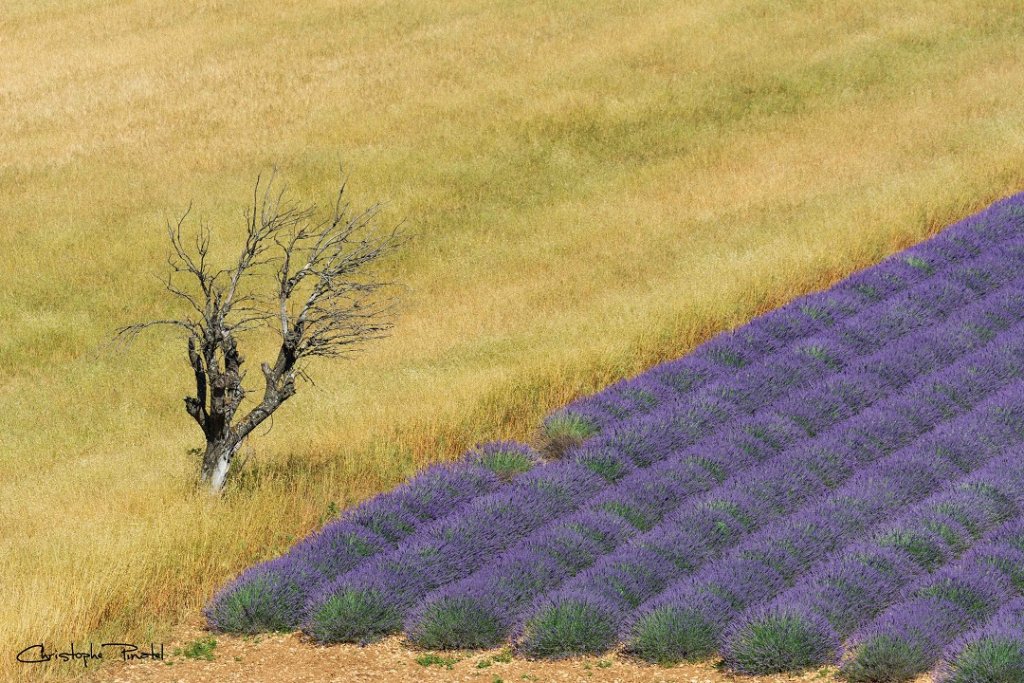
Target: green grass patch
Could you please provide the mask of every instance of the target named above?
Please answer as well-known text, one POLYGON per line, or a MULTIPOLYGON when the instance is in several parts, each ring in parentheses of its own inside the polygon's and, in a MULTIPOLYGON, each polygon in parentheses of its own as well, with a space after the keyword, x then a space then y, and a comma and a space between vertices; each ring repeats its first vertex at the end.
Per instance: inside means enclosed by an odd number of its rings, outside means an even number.
POLYGON ((181 654, 188 659, 201 659, 207 661, 213 661, 214 657, 214 650, 217 645, 217 641, 212 637, 200 638, 188 644, 181 650, 181 654))
POLYGON ((487 453, 480 458, 480 464, 493 472, 504 481, 509 481, 518 475, 527 471, 532 468, 534 461, 527 455, 519 451, 498 449, 487 453))
POLYGON ((924 260, 915 256, 909 256, 904 259, 907 264, 914 268, 923 272, 928 275, 932 275, 934 272, 934 268, 924 260))
POLYGON ((415 658, 416 663, 423 667, 438 666, 447 669, 451 669, 460 659, 456 657, 447 657, 439 655, 435 653, 426 653, 415 658))

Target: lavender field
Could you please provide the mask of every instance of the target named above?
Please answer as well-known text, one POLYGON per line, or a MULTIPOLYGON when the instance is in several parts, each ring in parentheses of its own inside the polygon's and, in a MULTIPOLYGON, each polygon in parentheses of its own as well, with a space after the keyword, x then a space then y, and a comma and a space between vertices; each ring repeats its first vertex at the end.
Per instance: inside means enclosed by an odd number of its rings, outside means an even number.
POLYGON ((1024 196, 1010 198, 828 289, 796 300, 702 346, 691 354, 572 403, 546 418, 541 450, 510 442, 486 444, 451 464, 433 466, 400 487, 348 511, 281 557, 251 568, 219 592, 205 610, 210 629, 240 634, 299 629, 319 643, 367 643, 396 632, 428 649, 491 648, 508 642, 523 657, 560 657, 617 650, 656 664, 720 658, 730 670, 752 674, 791 672, 833 664, 852 682, 905 681, 927 672, 948 683, 1024 681, 1024 196))

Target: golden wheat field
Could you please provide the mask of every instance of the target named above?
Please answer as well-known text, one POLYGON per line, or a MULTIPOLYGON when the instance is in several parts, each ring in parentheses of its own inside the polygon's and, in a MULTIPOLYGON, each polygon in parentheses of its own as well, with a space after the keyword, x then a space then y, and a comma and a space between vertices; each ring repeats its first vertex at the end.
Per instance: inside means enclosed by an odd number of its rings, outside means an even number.
POLYGON ((194 615, 217 586, 252 562, 278 554, 328 514, 396 484, 425 464, 453 457, 480 439, 532 437, 545 413, 568 400, 665 359, 797 295, 823 287, 1024 186, 1024 5, 1010 0, 873 1, 730 0, 638 1, 324 0, 223 2, 7 0, 0 9, 0 486, 0 680, 41 680, 79 670, 17 666, 13 654, 30 643, 161 638, 173 624, 194 615), (163 224, 188 206, 212 227, 215 245, 235 247, 255 175, 276 166, 296 200, 330 200, 343 162, 356 204, 386 199, 384 221, 403 224, 415 236, 389 268, 405 288, 394 334, 350 360, 313 364, 313 377, 247 445, 247 467, 220 500, 194 489, 200 433, 181 407, 191 381, 182 340, 170 334, 149 333, 128 349, 110 343, 117 326, 178 312, 160 281, 168 248, 163 224))

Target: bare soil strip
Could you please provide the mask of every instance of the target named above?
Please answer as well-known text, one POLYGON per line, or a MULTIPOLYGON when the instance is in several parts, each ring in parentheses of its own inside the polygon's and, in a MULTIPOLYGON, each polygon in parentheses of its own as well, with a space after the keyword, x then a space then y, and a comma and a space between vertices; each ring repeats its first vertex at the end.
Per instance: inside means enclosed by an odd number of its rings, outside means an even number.
POLYGON ((811 671, 799 676, 743 677, 720 671, 711 664, 686 664, 665 668, 639 663, 615 654, 553 661, 535 661, 514 657, 509 660, 503 650, 427 653, 409 647, 397 636, 369 646, 345 645, 317 646, 297 634, 272 634, 249 638, 217 634, 212 661, 199 658, 187 658, 179 652, 190 643, 210 637, 197 622, 180 630, 170 642, 165 643, 166 660, 108 664, 81 676, 81 683, 205 683, 209 682, 280 683, 346 683, 354 681, 512 683, 557 681, 595 683, 793 683, 797 682, 836 683, 831 670, 811 671), (422 658, 431 653, 438 657, 433 664, 422 658))

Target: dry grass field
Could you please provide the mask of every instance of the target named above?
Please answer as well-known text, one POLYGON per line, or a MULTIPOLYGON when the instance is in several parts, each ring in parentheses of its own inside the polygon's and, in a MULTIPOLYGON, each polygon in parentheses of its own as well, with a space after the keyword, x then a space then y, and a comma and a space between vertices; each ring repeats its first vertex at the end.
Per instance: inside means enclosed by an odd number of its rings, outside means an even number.
POLYGON ((0 680, 38 680, 67 672, 14 665, 13 654, 30 643, 161 638, 238 569, 279 552, 323 520, 331 504, 344 507, 392 486, 427 463, 450 458, 480 439, 529 438, 548 409, 664 359, 799 294, 818 289, 1024 186, 1024 6, 1010 0, 780 2, 776 0, 623 1, 323 0, 224 2, 7 0, 0 9, 0 529, 0 680), (189 376, 180 340, 151 334, 127 350, 109 344, 117 325, 176 313, 159 280, 167 248, 163 225, 192 202, 223 245, 242 231, 241 212, 257 173, 277 164, 295 199, 329 199, 344 161, 357 204, 388 199, 384 215, 417 235, 390 268, 407 287, 395 333, 350 361, 312 366, 317 386, 305 386, 251 442, 247 468, 222 501, 193 490, 199 432, 181 408, 189 376))

